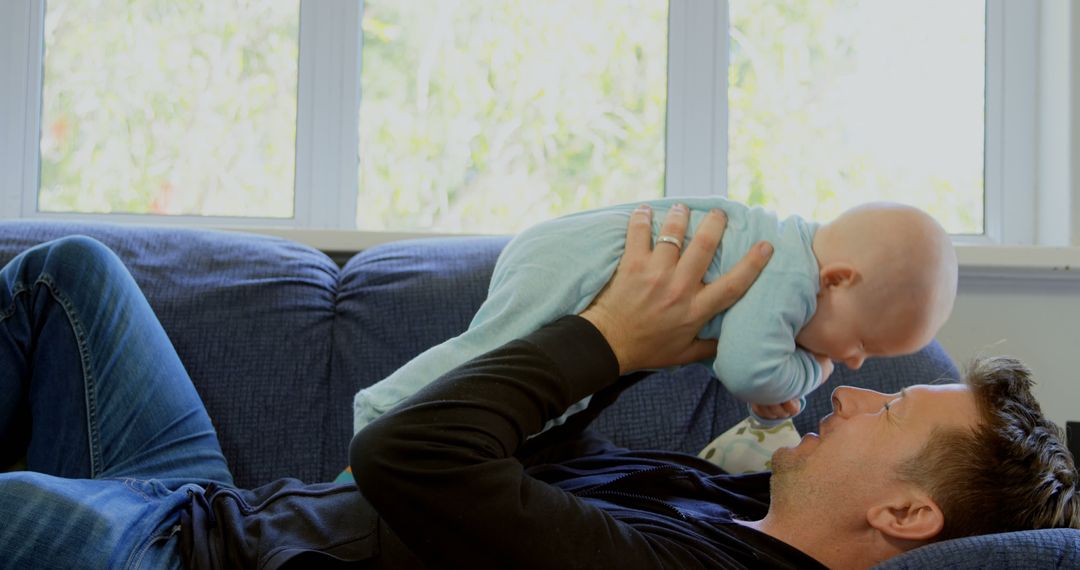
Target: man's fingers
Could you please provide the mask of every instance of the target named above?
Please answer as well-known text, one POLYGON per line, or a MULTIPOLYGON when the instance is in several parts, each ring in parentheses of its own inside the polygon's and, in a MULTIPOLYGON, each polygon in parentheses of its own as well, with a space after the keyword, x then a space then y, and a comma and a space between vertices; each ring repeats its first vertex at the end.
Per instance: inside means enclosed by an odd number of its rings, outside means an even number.
POLYGON ((627 231, 625 250, 622 262, 640 259, 647 259, 650 253, 652 244, 652 220, 653 212, 651 207, 645 204, 641 204, 631 213, 627 231))
POLYGON ((701 293, 704 308, 709 314, 713 315, 730 307, 748 290, 767 263, 773 252, 771 244, 763 241, 754 245, 746 255, 728 272, 722 275, 704 288, 701 293))
POLYGON ((653 248, 653 260, 666 269, 673 267, 679 258, 683 245, 689 218, 689 212, 686 206, 680 203, 674 205, 668 210, 653 248))
POLYGON ((714 209, 702 219, 676 268, 676 279, 685 282, 700 283, 715 256, 728 220, 722 210, 714 209))

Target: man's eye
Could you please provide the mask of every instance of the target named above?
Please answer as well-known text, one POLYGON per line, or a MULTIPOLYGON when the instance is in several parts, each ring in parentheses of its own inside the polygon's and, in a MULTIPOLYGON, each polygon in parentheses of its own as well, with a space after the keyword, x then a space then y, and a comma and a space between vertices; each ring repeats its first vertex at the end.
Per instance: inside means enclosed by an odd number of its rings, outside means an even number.
POLYGON ((885 411, 889 411, 891 407, 891 405, 888 401, 883 404, 883 408, 885 411))

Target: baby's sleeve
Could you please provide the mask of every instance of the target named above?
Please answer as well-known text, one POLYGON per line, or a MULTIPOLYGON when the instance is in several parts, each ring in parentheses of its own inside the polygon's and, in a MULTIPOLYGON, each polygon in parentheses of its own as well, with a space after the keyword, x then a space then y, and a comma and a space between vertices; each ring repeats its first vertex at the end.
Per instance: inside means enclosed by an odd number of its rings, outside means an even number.
MULTIPOLYGON (((564 315, 575 314, 586 308, 614 272, 625 242, 626 215, 597 213, 589 217, 562 218, 528 229, 517 236, 501 254, 494 270, 487 297, 465 332, 421 353, 386 378, 356 393, 353 403, 355 433, 447 372, 469 360, 528 334, 564 315), (591 247, 577 247, 584 242, 591 247)), ((587 399, 571 408, 571 413, 585 407, 587 399)))
POLYGON ((807 323, 813 312, 812 298, 807 300, 805 276, 780 272, 771 274, 763 274, 745 295, 723 315, 713 368, 717 377, 733 395, 747 402, 761 404, 776 404, 805 396, 819 384, 822 373, 821 367, 811 354, 797 347, 795 341, 796 333, 807 323))

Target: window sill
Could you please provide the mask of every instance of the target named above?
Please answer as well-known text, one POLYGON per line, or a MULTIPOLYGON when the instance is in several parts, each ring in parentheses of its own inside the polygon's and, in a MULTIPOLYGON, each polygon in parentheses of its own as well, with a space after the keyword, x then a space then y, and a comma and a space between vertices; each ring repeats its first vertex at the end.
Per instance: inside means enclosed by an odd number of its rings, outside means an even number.
MULTIPOLYGON (((1080 279, 1080 247, 1016 246, 957 244, 957 250, 962 277, 1016 279, 1080 279)), ((464 234, 407 232, 385 232, 342 230, 324 230, 234 226, 219 228, 230 231, 242 231, 274 236, 292 240, 326 252, 356 252, 385 243, 410 239, 453 237, 464 234)))
POLYGON ((328 253, 355 253, 381 244, 405 240, 473 236, 486 234, 469 234, 426 232, 403 232, 289 228, 251 226, 219 226, 215 228, 226 231, 235 231, 279 237, 297 242, 328 253))
POLYGON ((971 245, 959 244, 956 246, 960 267, 961 277, 978 278, 1059 280, 1060 279, 1080 279, 1080 247, 1022 246, 987 245, 971 245))

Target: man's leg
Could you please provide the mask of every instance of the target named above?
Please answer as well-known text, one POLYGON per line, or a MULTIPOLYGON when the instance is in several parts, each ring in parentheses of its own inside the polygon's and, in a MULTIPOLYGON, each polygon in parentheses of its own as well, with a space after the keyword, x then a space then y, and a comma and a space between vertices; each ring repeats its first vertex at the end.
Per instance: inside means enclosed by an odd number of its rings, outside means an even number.
POLYGON ((232 484, 231 478, 210 420, 184 368, 155 315, 124 266, 108 248, 86 237, 65 238, 24 252, 0 272, 0 425, 16 431, 14 439, 3 433, 4 445, 26 445, 28 470, 69 478, 105 478, 178 479, 232 484), (29 434, 20 408, 29 410, 29 434), (9 428, 7 418, 24 422, 9 428))
POLYGON ((169 340, 134 281, 115 255, 97 241, 78 237, 53 241, 24 252, 0 271, 0 459, 11 459, 25 452, 29 471, 0 475, 0 514, 6 525, 0 536, 0 558, 8 560, 57 557, 66 564, 101 562, 110 566, 132 564, 152 535, 171 536, 178 511, 185 504, 186 492, 175 492, 186 484, 233 483, 214 431, 203 406, 169 340))

